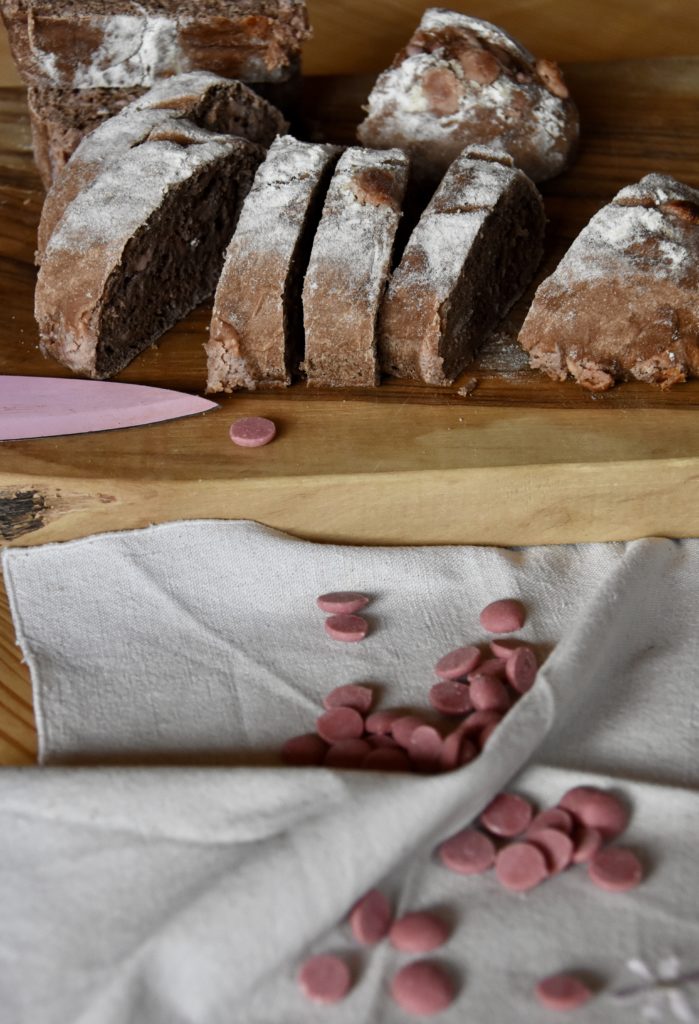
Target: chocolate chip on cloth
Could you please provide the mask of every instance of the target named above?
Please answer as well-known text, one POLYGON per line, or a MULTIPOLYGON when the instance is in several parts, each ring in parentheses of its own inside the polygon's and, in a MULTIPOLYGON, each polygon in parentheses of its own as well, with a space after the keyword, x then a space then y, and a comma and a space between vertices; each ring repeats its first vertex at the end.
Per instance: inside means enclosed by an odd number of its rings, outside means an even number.
POLYGON ((486 145, 513 158, 515 164, 537 182, 555 176, 567 167, 574 154, 579 132, 578 114, 558 65, 547 59, 538 60, 500 28, 488 22, 448 10, 429 8, 409 43, 396 56, 391 67, 379 76, 368 99, 368 115, 358 128, 358 137, 364 145, 380 148, 399 147, 412 157, 416 179, 436 183, 466 145, 486 145))
POLYGON ((591 391, 605 391, 617 381, 633 379, 661 385, 662 389, 699 374, 699 191, 667 175, 651 174, 621 190, 612 201, 601 209, 581 232, 552 275, 540 284, 518 339, 529 355, 530 363, 554 379, 564 380, 569 376, 591 391))

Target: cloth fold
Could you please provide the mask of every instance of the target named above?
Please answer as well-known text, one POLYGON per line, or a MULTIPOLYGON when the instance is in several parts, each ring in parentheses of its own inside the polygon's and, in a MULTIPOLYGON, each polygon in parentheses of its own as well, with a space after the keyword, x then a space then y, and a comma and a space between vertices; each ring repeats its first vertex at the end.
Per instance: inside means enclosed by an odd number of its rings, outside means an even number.
MULTIPOLYGON (((461 989, 456 1003, 439 1020, 505 1024, 543 1019, 530 991, 539 974, 584 965, 610 985, 628 958, 677 955, 699 968, 699 869, 693 852, 699 839, 696 674, 699 544, 661 540, 514 551, 472 548, 375 549, 309 545, 250 523, 178 524, 5 553, 3 563, 18 639, 32 671, 44 767, 0 773, 0 901, 6 924, 0 946, 0 988, 9 1024, 301 1024, 329 1014, 304 1002, 293 976, 306 952, 345 950, 357 979, 348 1001, 330 1011, 337 1024, 358 1020, 391 1024, 405 1019, 387 994, 387 978, 405 959, 385 944, 370 953, 356 949, 341 921, 357 897, 379 883, 403 910, 435 905, 452 918, 455 932, 439 958, 452 967, 461 989), (551 651, 532 690, 515 707, 476 762, 448 775, 423 777, 274 767, 274 753, 289 736, 312 729, 324 694, 342 682, 375 684, 381 705, 426 708, 433 664, 446 649, 483 639, 477 613, 490 599, 519 596, 530 610, 522 637, 551 651), (628 841, 646 859, 648 879, 636 892, 616 897, 593 889, 582 868, 568 872, 522 898, 499 889, 492 876, 465 879, 448 873, 430 856, 435 843, 473 818, 506 785, 550 806, 570 787, 588 781, 617 788, 634 806, 628 841), (372 595, 370 636, 361 644, 343 645, 326 638, 315 595, 332 589, 357 589, 372 595)), ((586 1022, 637 1020, 639 1007, 602 994, 583 1011, 586 1022)))

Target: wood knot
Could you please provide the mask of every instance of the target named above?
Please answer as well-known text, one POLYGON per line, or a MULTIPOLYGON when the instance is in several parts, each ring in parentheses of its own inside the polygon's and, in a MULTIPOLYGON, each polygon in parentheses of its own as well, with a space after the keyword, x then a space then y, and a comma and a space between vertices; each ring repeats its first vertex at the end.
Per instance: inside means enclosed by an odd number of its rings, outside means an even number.
POLYGON ((40 529, 45 525, 43 513, 47 510, 47 504, 43 495, 34 491, 11 491, 5 490, 0 492, 0 535, 4 540, 11 541, 26 534, 40 529))

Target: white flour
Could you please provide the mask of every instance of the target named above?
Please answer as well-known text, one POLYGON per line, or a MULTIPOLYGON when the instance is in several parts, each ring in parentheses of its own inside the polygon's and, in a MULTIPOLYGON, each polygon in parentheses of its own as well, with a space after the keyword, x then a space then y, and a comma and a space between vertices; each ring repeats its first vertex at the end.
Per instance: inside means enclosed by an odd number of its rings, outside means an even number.
POLYGON ((509 167, 490 160, 473 159, 467 150, 450 168, 431 203, 427 207, 413 233, 406 249, 406 256, 420 252, 423 259, 416 261, 411 259, 402 263, 394 278, 397 288, 428 287, 440 300, 450 295, 457 282, 474 241, 497 202, 520 173, 509 167))
POLYGON ((157 78, 187 70, 186 61, 178 40, 178 23, 173 17, 145 15, 114 15, 110 17, 95 16, 90 19, 91 27, 104 33, 102 42, 89 63, 77 64, 71 83, 67 83, 57 64, 56 54, 41 50, 34 39, 33 55, 42 71, 53 84, 82 89, 95 88, 117 88, 153 84, 157 78))
POLYGON ((239 259, 241 253, 266 253, 272 251, 280 254, 286 259, 290 259, 307 214, 309 199, 337 147, 300 142, 290 135, 277 138, 268 151, 266 159, 258 169, 251 191, 245 201, 227 258, 239 259))
MULTIPOLYGON (((197 144, 186 147, 169 142, 145 142, 119 157, 72 201, 54 232, 47 247, 46 262, 55 254, 61 252, 87 253, 92 246, 121 248, 138 228, 159 208, 168 191, 178 183, 184 181, 218 157, 230 151, 237 140, 207 132, 188 125, 191 129, 197 144), (202 141, 206 134, 210 141, 202 141)), ((186 124, 181 121, 175 126, 184 135, 186 124)))
MULTIPOLYGON (((469 130, 469 125, 483 122, 483 112, 487 112, 496 134, 517 130, 516 103, 524 97, 528 111, 525 115, 535 148, 547 154, 560 139, 566 125, 566 116, 561 99, 553 94, 535 79, 522 83, 517 81, 505 69, 492 83, 482 84, 469 80, 459 60, 449 59, 438 49, 435 53, 421 52, 407 57, 396 67, 391 67, 380 75, 369 98, 369 119, 381 118, 386 136, 393 132, 417 141, 440 141, 469 130), (429 70, 442 68, 450 70, 459 81, 462 93, 458 100, 459 108, 454 114, 439 116, 429 111, 429 99, 421 83, 429 70)), ((531 54, 500 29, 478 19, 439 9, 425 11, 419 29, 429 32, 450 28, 473 33, 486 43, 506 50, 521 64, 529 66, 533 74, 535 61, 531 54)), ((491 143, 498 146, 497 137, 491 143)))
POLYGON ((642 268, 646 271, 651 261, 654 276, 680 283, 690 275, 696 275, 699 264, 699 232, 656 206, 622 205, 628 201, 662 203, 673 200, 690 200, 699 204, 699 192, 677 182, 669 176, 654 174, 645 177, 638 183, 624 188, 613 201, 600 210, 578 236, 550 279, 552 287, 567 288, 579 281, 589 281, 608 276, 622 279, 642 268))

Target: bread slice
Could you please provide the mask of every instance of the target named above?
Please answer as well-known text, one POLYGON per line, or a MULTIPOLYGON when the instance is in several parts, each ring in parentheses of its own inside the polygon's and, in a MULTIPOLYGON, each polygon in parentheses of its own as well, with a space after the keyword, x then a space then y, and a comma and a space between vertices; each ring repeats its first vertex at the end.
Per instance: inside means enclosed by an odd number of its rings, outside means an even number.
POLYGON ((699 191, 664 174, 651 174, 621 190, 612 201, 601 209, 580 233, 553 273, 540 284, 519 336, 520 345, 529 353, 530 364, 561 382, 569 376, 591 391, 606 391, 618 380, 639 380, 667 387, 699 374, 699 191))
POLYGON ((324 197, 340 149, 329 145, 303 143, 288 135, 277 138, 258 169, 252 189, 245 200, 234 235, 227 251, 223 271, 217 288, 208 344, 208 392, 287 386, 303 355, 303 331, 301 313, 301 287, 324 197))
POLYGON ((489 151, 469 148, 453 163, 413 231, 400 262, 391 279, 381 312, 379 347, 382 369, 390 375, 418 379, 433 385, 447 385, 466 367, 498 321, 504 316, 531 279, 542 255, 545 217, 541 195, 526 175, 513 167, 511 159, 489 151))
POLYGON ((47 191, 56 179, 83 138, 106 119, 118 113, 144 91, 139 88, 118 90, 114 89, 81 90, 77 95, 74 90, 56 89, 48 86, 29 85, 27 95, 34 159, 44 187, 47 191))
POLYGON ((303 290, 303 311, 305 335, 305 356, 304 367, 309 385, 323 387, 372 387, 378 385, 377 340, 378 313, 390 270, 395 237, 408 178, 409 161, 400 150, 381 151, 351 148, 342 155, 330 185, 312 250, 303 290))
POLYGON ((305 0, 0 0, 0 6, 18 69, 26 83, 66 90, 148 88, 160 79, 192 70, 203 69, 249 82, 285 81, 292 75, 303 42, 310 34, 305 0))
POLYGON ((357 137, 365 146, 398 147, 410 154, 416 178, 436 185, 451 163, 467 145, 484 145, 513 157, 514 163, 536 181, 552 177, 564 170, 575 154, 579 129, 577 111, 561 72, 555 62, 537 59, 497 25, 440 7, 426 10, 416 31, 389 68, 379 76, 368 99, 367 116, 358 128, 357 137))
POLYGON ((107 166, 134 146, 143 142, 158 125, 169 123, 173 118, 182 117, 201 127, 226 134, 239 135, 268 146, 278 133, 286 131, 288 125, 280 112, 241 82, 225 79, 209 72, 199 71, 176 76, 159 83, 142 96, 134 100, 118 115, 101 124, 83 140, 67 166, 58 177, 45 199, 38 231, 38 262, 55 227, 70 202, 107 166))
POLYGON ((266 150, 244 138, 214 134, 183 119, 156 128, 151 137, 116 158, 70 203, 48 242, 37 280, 35 307, 42 350, 78 373, 103 380, 116 373, 213 292, 241 204, 266 150))
POLYGON ((48 188, 84 135, 162 79, 194 70, 205 70, 257 85, 271 101, 273 89, 281 101, 299 74, 301 44, 310 33, 304 0, 192 0, 0 0, 0 8, 8 31, 13 56, 28 90, 35 158, 44 186, 48 188))

